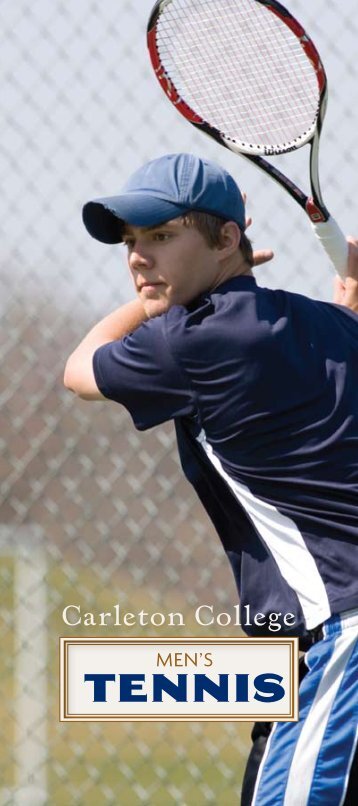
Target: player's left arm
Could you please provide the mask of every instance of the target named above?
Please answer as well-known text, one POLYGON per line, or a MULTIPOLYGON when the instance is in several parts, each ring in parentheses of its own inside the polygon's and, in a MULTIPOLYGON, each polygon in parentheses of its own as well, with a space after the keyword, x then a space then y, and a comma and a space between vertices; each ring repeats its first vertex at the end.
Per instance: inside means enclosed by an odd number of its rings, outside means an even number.
POLYGON ((345 306, 358 313, 358 240, 349 236, 348 241, 349 250, 348 255, 348 266, 347 275, 344 281, 339 277, 336 277, 334 287, 334 297, 333 301, 338 304, 345 306))
POLYGON ((81 398, 87 400, 105 400, 97 385, 93 369, 93 356, 96 350, 103 345, 120 339, 136 330, 148 318, 139 299, 136 299, 118 308, 95 325, 84 338, 67 360, 64 376, 64 383, 65 387, 76 394, 81 398))

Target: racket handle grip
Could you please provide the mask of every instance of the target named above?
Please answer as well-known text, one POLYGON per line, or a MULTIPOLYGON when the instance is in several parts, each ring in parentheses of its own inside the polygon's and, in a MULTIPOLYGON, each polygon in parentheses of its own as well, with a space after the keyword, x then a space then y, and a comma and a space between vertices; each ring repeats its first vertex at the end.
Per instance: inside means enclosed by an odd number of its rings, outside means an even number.
POLYGON ((331 260, 339 276, 344 280, 347 275, 348 251, 348 244, 346 238, 334 218, 330 216, 326 222, 315 223, 311 222, 315 234, 331 260))

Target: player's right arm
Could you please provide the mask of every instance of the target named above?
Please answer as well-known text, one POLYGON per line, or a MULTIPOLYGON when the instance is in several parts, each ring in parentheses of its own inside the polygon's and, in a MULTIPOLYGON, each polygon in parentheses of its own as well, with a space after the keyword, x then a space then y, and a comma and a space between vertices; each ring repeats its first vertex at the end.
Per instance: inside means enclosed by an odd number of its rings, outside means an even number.
POLYGON ((87 400, 105 400, 97 385, 93 368, 93 355, 99 347, 122 338, 130 333, 134 332, 147 318, 142 303, 136 299, 122 306, 107 316, 93 327, 70 356, 66 364, 64 376, 64 383, 65 387, 76 394, 81 398, 87 400))
POLYGON ((348 258, 348 267, 347 276, 344 281, 337 276, 335 280, 334 293, 334 302, 341 305, 345 306, 358 313, 358 239, 348 238, 349 249, 348 258))

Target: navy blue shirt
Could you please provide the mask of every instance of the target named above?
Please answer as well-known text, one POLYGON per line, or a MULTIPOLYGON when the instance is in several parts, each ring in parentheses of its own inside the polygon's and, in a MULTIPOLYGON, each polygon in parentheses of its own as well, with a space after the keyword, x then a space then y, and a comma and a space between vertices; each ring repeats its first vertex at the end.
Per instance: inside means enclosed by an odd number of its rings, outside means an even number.
MULTIPOLYGON (((173 306, 167 313, 146 322, 126 338, 100 347, 94 355, 95 379, 103 395, 126 406, 140 431, 174 418, 182 466, 214 524, 233 567, 242 606, 250 604, 251 613, 294 613, 295 625, 281 632, 300 634, 317 626, 333 614, 358 607, 358 316, 344 307, 312 300, 300 295, 258 287, 253 277, 237 277, 201 296, 188 306, 173 306)), ((260 634, 260 628, 253 627, 251 634, 260 634)))

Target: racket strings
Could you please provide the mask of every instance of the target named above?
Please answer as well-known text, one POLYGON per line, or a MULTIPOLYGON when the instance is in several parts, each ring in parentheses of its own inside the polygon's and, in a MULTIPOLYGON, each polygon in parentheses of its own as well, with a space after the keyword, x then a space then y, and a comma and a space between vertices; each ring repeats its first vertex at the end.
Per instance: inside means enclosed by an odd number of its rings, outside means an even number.
POLYGON ((157 24, 157 47, 164 70, 185 102, 206 121, 219 130, 228 138, 241 144, 265 145, 274 147, 287 146, 315 129, 319 104, 319 89, 315 70, 294 33, 275 15, 255 0, 227 0, 224 5, 220 0, 178 0, 164 7, 157 24))

